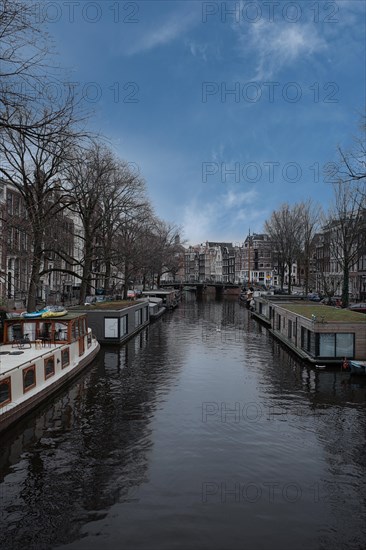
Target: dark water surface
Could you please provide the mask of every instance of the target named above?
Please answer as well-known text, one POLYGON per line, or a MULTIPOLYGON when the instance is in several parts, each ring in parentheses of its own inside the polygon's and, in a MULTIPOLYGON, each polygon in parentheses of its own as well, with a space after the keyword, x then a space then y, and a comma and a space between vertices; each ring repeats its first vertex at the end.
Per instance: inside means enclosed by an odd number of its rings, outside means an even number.
POLYGON ((146 550, 267 550, 366 549, 366 444, 366 383, 335 371, 315 371, 289 356, 233 299, 200 301, 190 296, 177 309, 143 331, 123 348, 103 348, 94 364, 61 393, 2 437, 0 461, 0 549, 146 550))

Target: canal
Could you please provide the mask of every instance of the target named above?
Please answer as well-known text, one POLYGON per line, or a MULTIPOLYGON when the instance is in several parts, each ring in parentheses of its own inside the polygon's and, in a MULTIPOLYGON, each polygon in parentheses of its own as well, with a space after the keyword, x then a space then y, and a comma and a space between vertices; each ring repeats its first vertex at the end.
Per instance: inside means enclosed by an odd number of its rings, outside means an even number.
POLYGON ((303 364, 283 350, 234 298, 197 300, 189 294, 179 307, 142 332, 122 348, 104 347, 91 367, 59 394, 2 436, 0 464, 0 547, 9 550, 67 549, 78 550, 328 550, 365 548, 366 486, 366 386, 362 379, 356 380, 335 370, 317 371, 303 364))

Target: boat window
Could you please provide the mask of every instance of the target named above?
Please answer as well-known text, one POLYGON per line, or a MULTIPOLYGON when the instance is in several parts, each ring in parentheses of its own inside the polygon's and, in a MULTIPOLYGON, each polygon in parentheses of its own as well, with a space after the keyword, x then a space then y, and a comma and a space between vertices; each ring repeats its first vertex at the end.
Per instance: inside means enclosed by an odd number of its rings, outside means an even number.
POLYGON ((119 337, 118 332, 118 318, 105 318, 104 321, 104 337, 107 338, 117 338, 119 337))
POLYGON ((291 339, 292 337, 292 320, 289 319, 288 322, 288 338, 291 339))
POLYGON ((301 327, 301 348, 305 350, 306 351, 310 352, 314 355, 315 355, 314 342, 314 333, 310 331, 306 328, 302 326, 301 327))
POLYGON ((281 330, 281 316, 279 314, 275 314, 277 315, 277 330, 281 330))
POLYGON ((9 376, 8 378, 4 379, 0 382, 0 407, 10 402, 11 400, 11 380, 9 376))
POLYGON ((39 325, 39 332, 38 336, 42 338, 49 338, 51 337, 51 333, 52 323, 48 322, 40 322, 39 325))
POLYGON ((55 373, 55 360, 54 356, 53 356, 46 358, 44 361, 44 371, 45 379, 46 379, 54 375, 55 373))
POLYGON ((77 321, 76 319, 74 323, 75 329, 75 337, 77 340, 80 336, 80 332, 79 319, 77 319, 77 321))
POLYGON ((354 333, 336 333, 336 357, 354 357, 354 333))
POLYGON ((32 388, 36 385, 36 378, 35 365, 33 365, 23 370, 23 391, 24 393, 32 388))
POLYGON ((36 322, 25 322, 23 326, 23 331, 24 335, 28 335, 29 340, 34 341, 36 340, 36 329, 37 325, 36 322))
POLYGON ((120 318, 120 336, 122 337, 128 333, 128 320, 127 315, 125 315, 120 318))
POLYGON ((61 364, 62 368, 64 368, 70 364, 70 352, 68 347, 65 349, 61 350, 61 364))
POLYGON ((140 325, 142 322, 142 309, 137 309, 139 310, 135 311, 135 325, 136 327, 140 325))
POLYGON ((8 341, 10 341, 17 340, 23 337, 22 329, 22 325, 18 323, 16 324, 10 324, 8 330, 8 341))
POLYGON ((67 341, 68 337, 68 324, 63 322, 56 322, 55 325, 55 341, 67 341))
POLYGON ((321 357, 335 357, 340 358, 344 357, 353 358, 354 356, 354 333, 318 333, 318 343, 319 351, 318 355, 321 357))

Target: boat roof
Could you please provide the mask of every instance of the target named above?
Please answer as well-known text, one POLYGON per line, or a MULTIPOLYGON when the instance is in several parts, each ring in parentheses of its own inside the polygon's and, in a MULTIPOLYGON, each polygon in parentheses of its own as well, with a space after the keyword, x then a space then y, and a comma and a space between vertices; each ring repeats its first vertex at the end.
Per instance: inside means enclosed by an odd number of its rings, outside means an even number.
POLYGON ((34 321, 58 321, 60 322, 73 320, 79 317, 85 317, 85 313, 79 312, 69 312, 65 315, 61 316, 57 316, 57 312, 54 316, 47 316, 46 318, 40 317, 15 317, 8 319, 3 320, 9 323, 28 323, 34 321))
POLYGON ((366 317, 364 314, 347 309, 337 308, 330 306, 318 304, 290 303, 276 303, 277 306, 309 319, 311 320, 313 315, 319 319, 323 317, 325 322, 332 322, 366 324, 366 317))
POLYGON ((13 348, 11 344, 0 345, 0 375, 8 374, 12 370, 28 364, 28 366, 32 365, 37 360, 42 357, 51 356, 55 351, 55 350, 62 347, 64 344, 51 344, 50 347, 46 347, 41 350, 35 348, 34 346, 20 350, 13 348))

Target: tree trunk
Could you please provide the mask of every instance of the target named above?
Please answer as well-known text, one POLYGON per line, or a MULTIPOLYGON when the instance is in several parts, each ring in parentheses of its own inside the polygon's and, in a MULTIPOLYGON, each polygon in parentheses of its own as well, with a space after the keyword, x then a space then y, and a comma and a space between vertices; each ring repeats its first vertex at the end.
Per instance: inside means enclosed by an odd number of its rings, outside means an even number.
POLYGON ((343 273, 342 294, 342 307, 344 308, 348 307, 349 303, 349 267, 346 261, 343 267, 343 273))
POLYGON ((305 271, 305 282, 304 280, 305 286, 305 294, 307 297, 307 295, 309 291, 309 275, 310 269, 309 260, 307 256, 306 255, 305 262, 305 267, 304 265, 305 271))
POLYGON ((125 260, 124 271, 124 282, 123 299, 126 300, 127 300, 127 294, 129 282, 129 275, 128 264, 125 260))
POLYGON ((280 278, 280 287, 282 291, 284 286, 285 271, 285 267, 283 266, 281 266, 280 270, 279 268, 280 274, 279 272, 280 278))
POLYGON ((31 312, 36 310, 37 292, 40 280, 40 270, 42 259, 42 239, 41 235, 35 235, 33 250, 32 267, 30 281, 28 289, 27 311, 31 312))
POLYGON ((91 239, 86 237, 85 242, 85 257, 84 262, 82 279, 80 288, 80 292, 79 303, 82 304, 84 303, 86 298, 87 292, 90 287, 90 281, 92 261, 92 247, 90 243, 91 239))
POLYGON ((292 282, 292 263, 290 262, 288 262, 288 294, 291 294, 292 282))
POLYGON ((110 289, 111 269, 111 264, 110 260, 106 260, 105 263, 105 270, 104 289, 105 295, 107 295, 108 294, 110 289))

